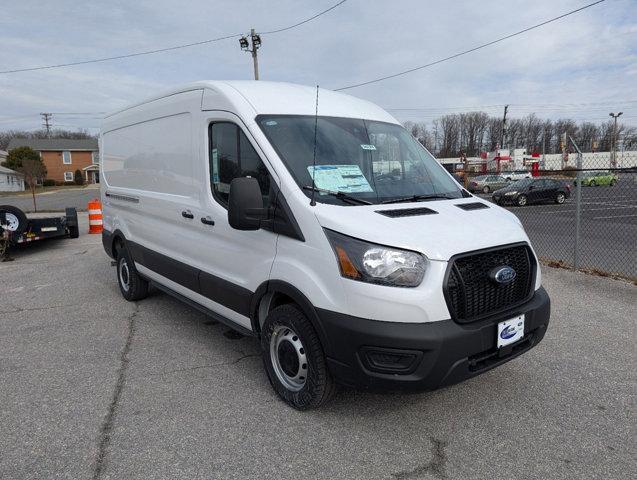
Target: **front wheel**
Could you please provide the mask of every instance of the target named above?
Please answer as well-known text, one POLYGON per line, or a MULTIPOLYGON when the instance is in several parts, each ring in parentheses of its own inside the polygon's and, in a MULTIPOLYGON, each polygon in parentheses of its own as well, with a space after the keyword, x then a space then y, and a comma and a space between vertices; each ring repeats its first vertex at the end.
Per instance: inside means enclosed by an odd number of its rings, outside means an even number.
POLYGON ((527 197, 524 195, 519 195, 518 199, 517 200, 517 205, 522 207, 523 206, 527 205, 527 197))
POLYGON ((617 183, 615 179, 614 179, 610 181, 610 186, 612 187, 617 183))
POLYGON ((563 193, 559 193, 556 195, 555 202, 558 204, 563 204, 565 200, 565 196, 563 193))
POLYGON ((483 190, 483 193, 487 194, 491 191, 490 190, 489 186, 484 186, 482 192, 483 190))
POLYGON ((310 322, 296 306, 287 304, 277 307, 269 313, 264 323, 261 336, 262 357, 269 380, 277 394, 289 405, 299 410, 305 410, 319 407, 329 401, 336 392, 336 387, 327 368, 325 357, 319 338, 310 322))
POLYGON ((596 186, 596 183, 593 179, 591 182, 590 180, 589 186, 594 187, 596 186))

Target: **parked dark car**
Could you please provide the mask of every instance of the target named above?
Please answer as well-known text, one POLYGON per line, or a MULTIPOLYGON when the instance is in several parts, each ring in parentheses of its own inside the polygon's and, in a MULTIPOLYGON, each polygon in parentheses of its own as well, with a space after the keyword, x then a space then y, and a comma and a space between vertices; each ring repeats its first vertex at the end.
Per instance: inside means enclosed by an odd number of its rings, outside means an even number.
POLYGON ((523 206, 533 203, 554 202, 561 205, 566 199, 570 197, 570 186, 566 183, 560 180, 544 178, 532 178, 519 180, 501 189, 495 191, 492 196, 493 202, 499 205, 512 204, 523 206))

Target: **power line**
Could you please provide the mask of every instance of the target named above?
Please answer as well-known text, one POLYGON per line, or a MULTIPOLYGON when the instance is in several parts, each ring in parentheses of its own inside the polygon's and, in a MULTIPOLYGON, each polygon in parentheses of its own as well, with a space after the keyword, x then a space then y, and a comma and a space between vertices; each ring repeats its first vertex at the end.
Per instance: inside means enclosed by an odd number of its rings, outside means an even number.
POLYGON ((427 64, 375 79, 335 89, 335 91, 340 91, 354 88, 382 81, 400 76, 433 66, 484 48, 522 34, 584 10, 605 1, 606 0, 599 0, 595 2, 584 6, 561 15, 508 35, 452 55, 432 62, 427 64))
MULTIPOLYGON (((6 74, 42 70, 82 65, 135 57, 154 54, 197 46, 217 42, 228 39, 242 37, 242 33, 227 35, 211 39, 168 47, 108 57, 72 62, 15 69, 0 71, 0 74, 6 74)), ((341 5, 348 0, 342 0, 329 8, 315 15, 293 25, 279 29, 266 32, 262 34, 272 34, 281 32, 292 29, 311 21, 341 5)))
MULTIPOLYGON (((525 104, 509 103, 508 105, 517 109, 535 109, 539 108, 543 109, 560 110, 591 109, 595 110, 600 109, 607 109, 609 105, 618 104, 624 105, 626 104, 637 103, 637 100, 623 100, 614 99, 606 101, 582 103, 549 103, 525 104)), ((392 108, 387 107, 386 110, 391 111, 413 111, 417 112, 426 111, 431 111, 470 110, 476 110, 494 108, 502 108, 506 104, 493 104, 489 105, 455 106, 440 106, 392 108)))
POLYGON ((336 8, 346 2, 348 0, 342 0, 325 10, 313 16, 295 24, 288 27, 283 28, 265 32, 260 33, 262 34, 271 34, 278 33, 292 29, 309 22, 322 15, 336 8))
POLYGON ((0 74, 6 74, 41 70, 58 68, 103 62, 140 56, 153 54, 186 48, 194 46, 206 44, 241 36, 241 34, 234 34, 207 40, 159 49, 150 50, 141 52, 137 52, 129 54, 101 58, 74 62, 65 63, 50 65, 0 71, 0 74))

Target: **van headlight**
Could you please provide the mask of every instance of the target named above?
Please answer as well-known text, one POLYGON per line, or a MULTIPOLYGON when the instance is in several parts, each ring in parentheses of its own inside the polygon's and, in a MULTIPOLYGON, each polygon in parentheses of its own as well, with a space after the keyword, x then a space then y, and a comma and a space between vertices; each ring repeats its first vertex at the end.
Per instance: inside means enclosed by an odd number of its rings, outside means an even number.
POLYGON ((407 287, 416 287, 422 282, 426 268, 426 259, 423 255, 416 252, 383 246, 356 239, 324 228, 324 230, 337 258, 341 275, 346 278, 371 283, 390 286, 407 287))

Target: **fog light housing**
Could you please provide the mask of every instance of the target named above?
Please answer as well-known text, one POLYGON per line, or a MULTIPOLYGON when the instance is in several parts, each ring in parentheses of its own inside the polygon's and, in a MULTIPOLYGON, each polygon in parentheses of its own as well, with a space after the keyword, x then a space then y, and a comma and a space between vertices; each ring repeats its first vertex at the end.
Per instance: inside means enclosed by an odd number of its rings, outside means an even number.
POLYGON ((362 347, 360 350, 360 357, 364 367, 371 372, 381 373, 406 375, 414 372, 420 363, 423 355, 422 351, 394 349, 379 347, 362 347))

